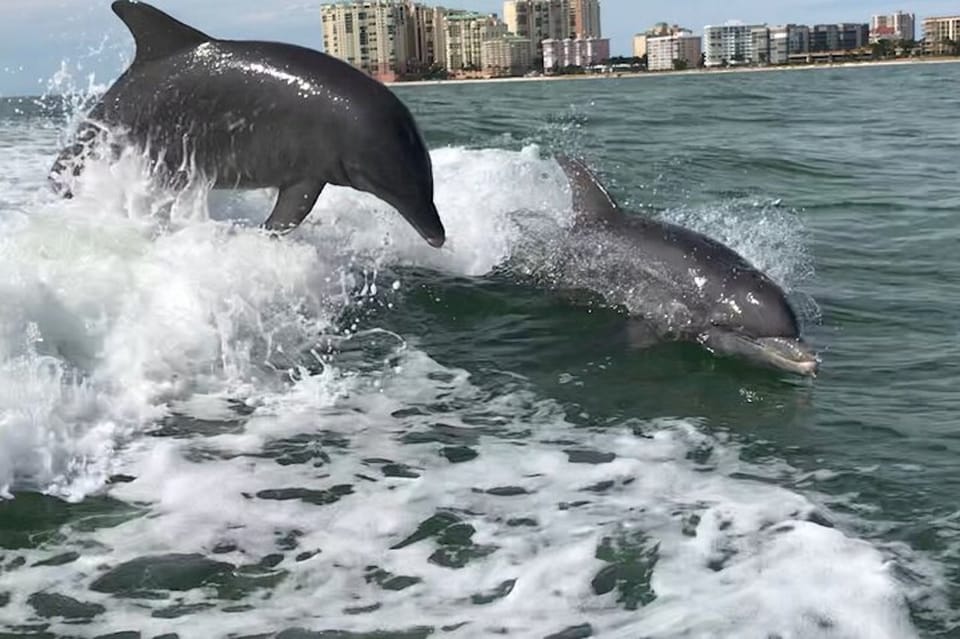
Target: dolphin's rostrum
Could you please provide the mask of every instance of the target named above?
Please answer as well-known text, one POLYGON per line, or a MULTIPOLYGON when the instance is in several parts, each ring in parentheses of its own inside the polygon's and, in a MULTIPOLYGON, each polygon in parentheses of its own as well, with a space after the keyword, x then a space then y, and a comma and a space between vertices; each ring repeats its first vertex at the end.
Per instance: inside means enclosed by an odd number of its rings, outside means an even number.
POLYGON ((98 142, 101 128, 119 132, 138 148, 148 152, 157 174, 174 187, 183 187, 197 172, 218 188, 279 188, 278 199, 264 227, 281 231, 296 228, 308 214, 327 183, 368 191, 398 210, 429 244, 438 248, 445 242, 445 231, 435 207, 432 167, 428 150, 409 110, 387 87, 340 60, 311 49, 274 42, 220 40, 185 25, 147 3, 116 0, 111 7, 130 30, 136 42, 136 55, 130 66, 94 106, 79 129, 76 141, 62 151, 49 175, 55 189, 68 198, 71 194, 70 177, 81 174, 85 157, 98 142))

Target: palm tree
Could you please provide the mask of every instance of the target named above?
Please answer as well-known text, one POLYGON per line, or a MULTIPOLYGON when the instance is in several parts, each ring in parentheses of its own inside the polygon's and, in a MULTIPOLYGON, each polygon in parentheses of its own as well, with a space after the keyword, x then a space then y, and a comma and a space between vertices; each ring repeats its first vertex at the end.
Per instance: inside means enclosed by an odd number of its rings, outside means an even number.
POLYGON ((894 47, 892 41, 885 39, 881 39, 869 45, 870 47, 873 58, 878 59, 890 57, 894 52, 894 47))
POLYGON ((955 41, 949 38, 944 38, 940 40, 940 46, 937 52, 941 55, 951 55, 955 56, 960 55, 960 41, 955 41))

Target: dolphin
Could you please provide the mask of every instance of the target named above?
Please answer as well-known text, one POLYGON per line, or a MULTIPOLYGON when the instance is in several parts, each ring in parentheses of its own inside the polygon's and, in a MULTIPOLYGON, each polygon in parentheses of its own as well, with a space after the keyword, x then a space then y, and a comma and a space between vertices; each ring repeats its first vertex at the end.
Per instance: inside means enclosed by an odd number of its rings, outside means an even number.
POLYGON ((409 109, 387 87, 341 60, 314 50, 284 43, 217 39, 180 22, 145 2, 117 0, 110 7, 131 31, 137 47, 132 63, 87 114, 71 144, 60 153, 48 175, 53 189, 64 197, 72 197, 68 179, 82 174, 84 159, 100 144, 103 130, 124 134, 122 141, 147 152, 156 175, 166 184, 181 189, 198 174, 217 188, 279 188, 276 204, 263 227, 280 233, 297 227, 310 212, 326 183, 367 191, 395 208, 431 246, 440 247, 445 243, 445 230, 434 204, 434 186, 430 154, 409 109))
POLYGON ((575 218, 571 230, 560 245, 548 249, 558 262, 551 275, 562 286, 585 288, 601 295, 607 304, 625 307, 635 325, 631 331, 640 345, 669 340, 697 342, 711 352, 745 359, 757 364, 805 376, 815 376, 819 367, 819 359, 801 337, 797 317, 781 287, 732 249, 715 240, 684 227, 624 211, 583 161, 563 155, 555 157, 571 185, 575 218))

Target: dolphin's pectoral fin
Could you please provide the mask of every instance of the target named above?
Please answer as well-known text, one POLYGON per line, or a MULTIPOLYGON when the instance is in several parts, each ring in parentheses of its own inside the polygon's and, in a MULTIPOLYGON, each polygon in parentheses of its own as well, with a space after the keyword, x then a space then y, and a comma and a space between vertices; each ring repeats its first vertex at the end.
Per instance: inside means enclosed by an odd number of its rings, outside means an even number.
POLYGON ((78 130, 74 142, 63 149, 54 162, 48 174, 48 182, 55 193, 66 199, 72 198, 71 179, 79 177, 84 170, 86 158, 99 146, 99 130, 94 126, 88 123, 83 123, 78 130))
POLYGON ((300 182, 280 188, 276 204, 269 218, 264 222, 263 227, 268 230, 283 232, 296 228, 311 211, 326 183, 309 180, 305 180, 300 182))
POLYGON ((68 199, 73 197, 73 192, 70 186, 70 177, 78 177, 83 171, 83 156, 84 146, 78 142, 65 148, 56 159, 51 168, 48 175, 48 181, 51 188, 56 194, 63 198, 68 199))

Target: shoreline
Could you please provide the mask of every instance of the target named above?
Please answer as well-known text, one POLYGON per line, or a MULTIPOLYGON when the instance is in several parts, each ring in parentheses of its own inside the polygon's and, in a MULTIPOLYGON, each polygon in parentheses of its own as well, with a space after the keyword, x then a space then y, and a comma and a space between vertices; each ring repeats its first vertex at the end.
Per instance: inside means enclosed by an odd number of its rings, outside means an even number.
MULTIPOLYGON (((750 66, 723 68, 698 68, 679 71, 633 72, 635 71, 526 77, 509 77, 462 79, 402 81, 386 82, 382 84, 391 88, 453 85, 464 86, 497 83, 553 81, 570 81, 644 79, 666 77, 716 75, 752 73, 785 72, 830 69, 861 68, 895 66, 960 63, 960 56, 939 56, 927 58, 915 58, 869 61, 856 61, 768 66, 750 66)), ((5 95, 0 92, 0 101, 30 100, 45 97, 61 97, 65 94, 55 93, 44 96, 34 95, 5 95)))
POLYGON ((465 79, 398 81, 384 83, 388 87, 462 85, 519 82, 593 80, 600 80, 692 76, 728 74, 775 72, 891 66, 960 63, 960 57, 936 57, 934 58, 916 58, 872 61, 856 61, 770 66, 718 68, 707 69, 701 68, 680 71, 632 72, 618 72, 566 75, 537 76, 533 77, 508 77, 465 79))

